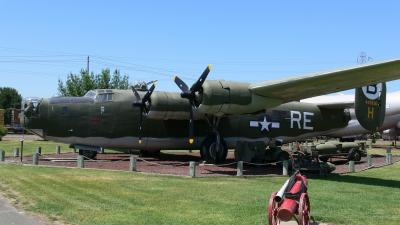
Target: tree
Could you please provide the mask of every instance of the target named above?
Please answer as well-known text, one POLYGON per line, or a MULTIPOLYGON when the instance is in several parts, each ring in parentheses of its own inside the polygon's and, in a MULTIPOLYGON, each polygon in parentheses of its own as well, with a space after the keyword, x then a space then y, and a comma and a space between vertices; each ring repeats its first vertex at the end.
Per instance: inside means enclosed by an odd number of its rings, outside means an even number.
POLYGON ((121 76, 120 71, 116 69, 113 74, 110 73, 110 69, 107 68, 102 70, 100 74, 95 75, 92 73, 88 74, 86 70, 81 70, 79 75, 71 73, 69 74, 65 83, 61 80, 58 80, 58 91, 61 96, 83 96, 87 91, 95 89, 129 89, 129 76, 127 75, 121 76))
POLYGON ((21 106, 22 97, 21 96, 16 89, 9 87, 0 87, 0 108, 5 109, 5 116, 4 120, 5 124, 9 124, 11 121, 11 112, 10 108, 20 108, 21 106))

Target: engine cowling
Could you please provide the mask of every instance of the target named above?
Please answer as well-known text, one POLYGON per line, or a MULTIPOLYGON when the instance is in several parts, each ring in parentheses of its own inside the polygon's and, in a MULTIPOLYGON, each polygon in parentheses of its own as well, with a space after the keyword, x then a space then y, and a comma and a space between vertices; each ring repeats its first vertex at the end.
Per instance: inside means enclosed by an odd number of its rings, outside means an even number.
POLYGON ((199 112, 207 114, 222 115, 253 113, 259 111, 264 108, 271 104, 277 105, 276 100, 270 99, 256 95, 250 91, 249 87, 249 83, 240 82, 236 82, 221 80, 208 80, 203 83, 202 90, 198 95, 197 98, 199 112))

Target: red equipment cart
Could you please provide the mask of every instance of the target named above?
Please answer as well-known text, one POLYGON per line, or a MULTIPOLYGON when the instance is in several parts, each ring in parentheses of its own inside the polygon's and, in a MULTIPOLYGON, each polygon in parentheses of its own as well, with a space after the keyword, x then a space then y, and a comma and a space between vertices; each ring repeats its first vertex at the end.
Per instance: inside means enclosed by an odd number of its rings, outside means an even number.
POLYGON ((288 179, 278 192, 274 192, 271 196, 269 202, 268 209, 268 213, 269 225, 278 225, 282 221, 288 221, 294 218, 299 225, 309 225, 310 217, 310 205, 309 198, 307 192, 307 178, 298 171, 288 179))

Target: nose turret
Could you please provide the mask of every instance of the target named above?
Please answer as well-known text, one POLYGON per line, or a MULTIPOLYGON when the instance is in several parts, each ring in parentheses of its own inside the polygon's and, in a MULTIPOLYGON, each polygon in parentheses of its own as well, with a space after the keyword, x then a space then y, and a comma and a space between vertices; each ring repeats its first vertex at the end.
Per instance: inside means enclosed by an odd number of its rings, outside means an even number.
POLYGON ((40 115, 40 105, 42 100, 39 98, 26 98, 22 100, 21 107, 20 122, 22 126, 26 129, 32 128, 32 122, 39 119, 40 115))

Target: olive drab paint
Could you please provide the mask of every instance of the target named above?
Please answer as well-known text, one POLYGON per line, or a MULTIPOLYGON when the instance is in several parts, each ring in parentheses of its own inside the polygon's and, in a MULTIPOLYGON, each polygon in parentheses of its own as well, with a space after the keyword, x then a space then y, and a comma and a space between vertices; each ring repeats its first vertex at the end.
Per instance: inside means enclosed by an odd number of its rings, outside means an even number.
POLYGON ((207 67, 190 89, 181 79, 175 76, 174 81, 183 92, 171 92, 155 91, 142 107, 133 107, 137 97, 134 93, 142 99, 150 92, 143 90, 91 90, 84 97, 55 97, 41 100, 35 105, 28 104, 23 110, 22 120, 25 128, 47 139, 86 147, 90 150, 96 147, 119 149, 137 149, 150 151, 164 149, 201 149, 201 146, 207 146, 205 153, 214 151, 216 145, 223 148, 235 148, 237 141, 265 141, 287 137, 297 138, 347 126, 351 118, 346 106, 338 106, 332 107, 302 102, 298 100, 315 96, 356 88, 356 115, 363 127, 375 132, 382 123, 385 111, 386 87, 384 83, 375 85, 370 83, 384 82, 400 78, 400 59, 363 65, 287 79, 253 83, 218 80, 205 80, 211 68, 207 67), (143 136, 143 143, 139 144, 139 138, 143 136), (143 121, 143 129, 138 129, 143 121), (370 85, 363 88, 356 87, 370 85), (211 134, 214 138, 209 138, 211 134))
POLYGON ((378 83, 362 87, 356 88, 355 95, 355 112, 357 119, 362 126, 366 129, 372 132, 377 132, 382 125, 385 117, 386 105, 386 83, 378 83))

